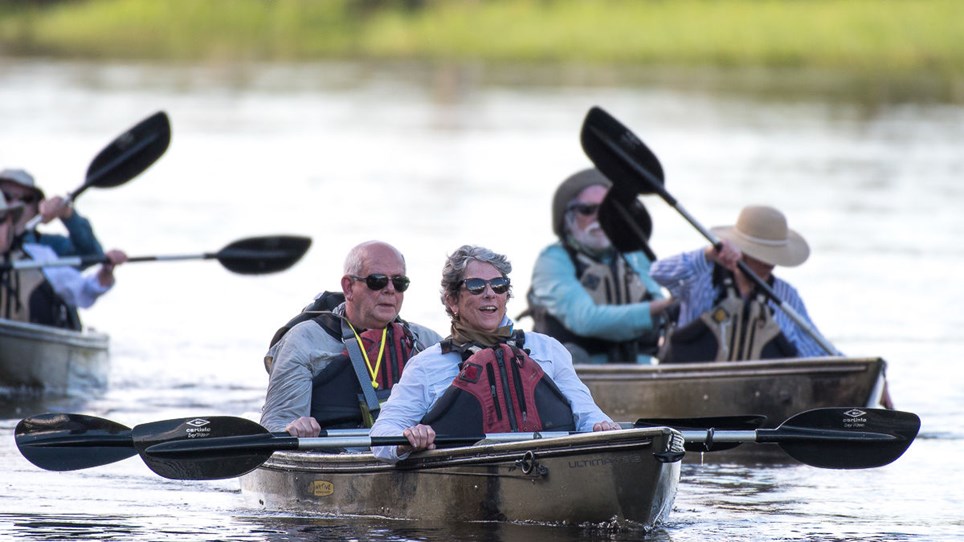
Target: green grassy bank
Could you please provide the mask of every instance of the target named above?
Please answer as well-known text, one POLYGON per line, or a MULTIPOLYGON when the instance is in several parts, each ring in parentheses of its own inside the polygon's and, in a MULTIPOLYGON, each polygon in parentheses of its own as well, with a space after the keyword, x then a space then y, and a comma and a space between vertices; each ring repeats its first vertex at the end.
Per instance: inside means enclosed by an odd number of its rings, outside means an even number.
POLYGON ((68 57, 224 61, 354 58, 545 62, 579 62, 584 64, 799 68, 891 75, 926 73, 955 79, 964 75, 964 3, 960 0, 707 0, 277 0, 9 0, 0 4, 0 54, 68 57))

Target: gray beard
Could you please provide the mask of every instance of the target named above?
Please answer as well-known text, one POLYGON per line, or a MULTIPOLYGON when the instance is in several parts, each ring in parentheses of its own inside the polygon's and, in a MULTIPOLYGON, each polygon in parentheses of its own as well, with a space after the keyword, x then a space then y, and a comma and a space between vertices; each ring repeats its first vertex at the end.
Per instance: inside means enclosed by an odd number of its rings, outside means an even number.
POLYGON ((611 249, 611 242, 602 230, 597 221, 592 223, 583 230, 576 228, 571 228, 569 236, 574 247, 587 253, 594 256, 602 255, 611 249))

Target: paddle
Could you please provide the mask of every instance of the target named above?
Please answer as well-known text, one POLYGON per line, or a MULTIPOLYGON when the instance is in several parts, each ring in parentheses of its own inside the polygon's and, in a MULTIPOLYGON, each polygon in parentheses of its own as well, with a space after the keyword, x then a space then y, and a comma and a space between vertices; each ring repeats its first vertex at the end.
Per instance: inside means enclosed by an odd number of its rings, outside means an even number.
MULTIPOLYGON (((668 204, 676 210, 718 250, 722 249, 722 243, 713 233, 702 226, 663 186, 663 171, 654 153, 633 133, 613 117, 599 107, 593 107, 587 114, 581 132, 581 142, 584 150, 599 170, 615 184, 630 187, 638 193, 656 193, 668 204)), ((740 271, 746 276, 781 310, 829 354, 836 355, 836 351, 828 341, 817 333, 813 327, 795 310, 778 297, 769 285, 757 275, 742 260, 737 263, 740 271)))
MULTIPOLYGON (((267 274, 281 271, 289 268, 305 254, 311 243, 311 238, 296 236, 264 236, 241 239, 230 244, 216 252, 195 254, 139 256, 128 258, 127 263, 200 259, 217 259, 222 266, 233 272, 241 274, 267 274)), ((29 269, 60 266, 85 266, 97 263, 107 263, 107 256, 82 256, 68 257, 45 261, 25 260, 0 263, 0 269, 29 269)))
POLYGON ((647 211, 643 205, 636 197, 636 193, 629 191, 622 185, 613 185, 607 193, 600 205, 598 216, 599 224, 618 252, 623 253, 643 251, 652 262, 658 259, 648 243, 652 230, 652 221, 647 211))
POLYGON ((92 416, 77 414, 50 413, 27 418, 19 422, 15 430, 16 442, 24 456, 34 464, 47 470, 62 471, 82 469, 122 460, 137 454, 133 441, 130 428, 112 421, 92 416))
MULTIPOLYGON (((315 438, 295 438, 284 433, 273 434, 255 422, 243 418, 221 417, 175 419, 138 425, 127 434, 124 427, 105 420, 77 415, 44 414, 22 420, 15 430, 16 442, 23 456, 36 465, 47 470, 70 470, 98 466, 129 457, 133 447, 153 471, 165 477, 177 479, 215 479, 239 476, 261 465, 274 451, 289 450, 332 449, 407 444, 405 437, 368 437, 363 430, 330 430, 315 438), (89 435, 84 428, 85 418, 91 429, 89 435), (125 448, 129 455, 122 455, 117 448, 125 448), (105 427, 116 428, 113 432, 105 431, 105 427)), ((775 429, 735 430, 702 429, 681 431, 686 442, 705 443, 712 449, 713 443, 728 442, 776 443, 794 458, 807 464, 824 468, 865 468, 885 465, 897 459, 916 437, 921 422, 915 414, 890 410, 839 408, 811 410, 792 417, 775 429)), ((441 445, 468 445, 483 439, 490 441, 513 441, 568 436, 568 432, 515 433, 463 436, 438 436, 435 441, 441 445)), ((762 422, 761 417, 740 416, 705 419, 750 426, 762 422)), ((696 425, 700 419, 680 420, 696 425)))
POLYGON ((853 469, 878 467, 891 463, 903 454, 916 437, 920 427, 919 417, 912 413, 883 409, 839 408, 824 408, 807 411, 793 416, 774 429, 756 429, 752 431, 681 430, 685 443, 704 442, 710 447, 715 443, 751 442, 764 443, 776 443, 791 457, 814 467, 836 469, 853 469))
MULTIPOLYGON (((84 183, 66 196, 64 203, 68 204, 89 188, 111 188, 125 183, 140 174, 164 154, 170 143, 171 133, 169 120, 165 112, 160 111, 143 120, 119 136, 97 154, 89 165, 84 183)), ((34 229, 41 221, 43 217, 38 214, 24 226, 29 230, 34 229)))

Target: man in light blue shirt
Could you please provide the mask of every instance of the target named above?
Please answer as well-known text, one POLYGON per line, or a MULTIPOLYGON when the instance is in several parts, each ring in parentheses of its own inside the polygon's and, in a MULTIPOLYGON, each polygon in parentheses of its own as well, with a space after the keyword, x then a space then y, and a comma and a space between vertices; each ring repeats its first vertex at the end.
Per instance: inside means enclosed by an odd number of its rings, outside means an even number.
MULTIPOLYGON (((587 169, 570 176, 555 191, 552 210, 553 230, 559 239, 541 252, 534 265, 531 290, 528 295, 529 310, 535 322, 534 330, 555 337, 571 351, 574 363, 600 363, 611 362, 652 363, 658 346, 663 314, 672 304, 649 274, 651 259, 642 251, 621 253, 613 245, 599 223, 598 210, 612 183, 596 169, 587 169)), ((639 203, 644 223, 640 225, 648 237, 652 227, 644 207, 639 203)))

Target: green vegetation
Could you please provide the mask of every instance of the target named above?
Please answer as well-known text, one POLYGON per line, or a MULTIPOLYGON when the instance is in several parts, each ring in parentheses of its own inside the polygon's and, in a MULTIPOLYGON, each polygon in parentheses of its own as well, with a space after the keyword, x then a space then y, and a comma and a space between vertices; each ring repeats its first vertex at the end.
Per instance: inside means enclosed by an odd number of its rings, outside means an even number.
POLYGON ((302 60, 328 58, 427 59, 535 62, 579 62, 584 64, 807 68, 853 72, 901 74, 925 72, 955 78, 964 73, 964 3, 959 0, 319 0, 119 0, 21 1, 0 3, 0 54, 189 60, 302 60))

